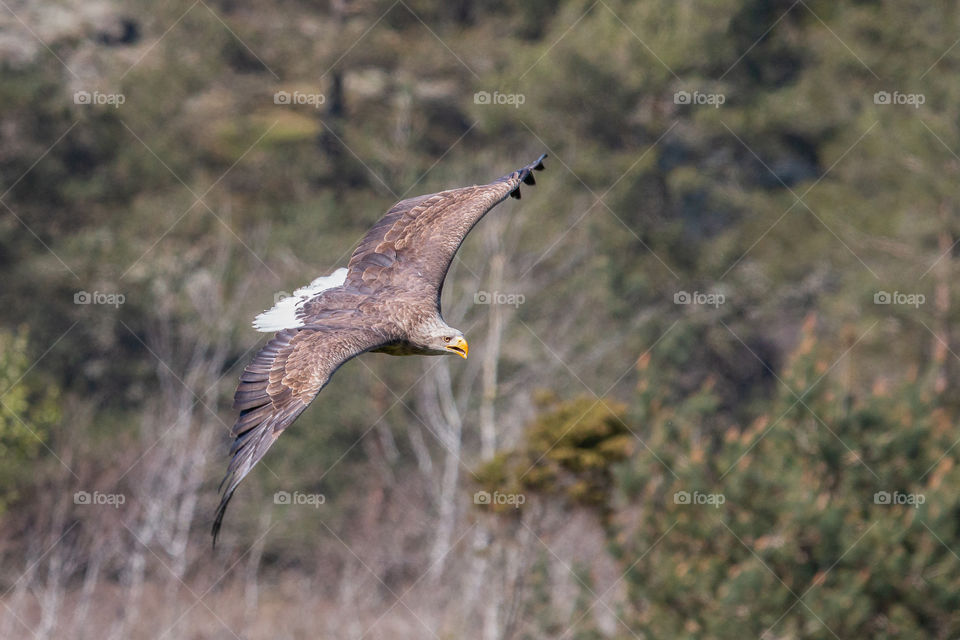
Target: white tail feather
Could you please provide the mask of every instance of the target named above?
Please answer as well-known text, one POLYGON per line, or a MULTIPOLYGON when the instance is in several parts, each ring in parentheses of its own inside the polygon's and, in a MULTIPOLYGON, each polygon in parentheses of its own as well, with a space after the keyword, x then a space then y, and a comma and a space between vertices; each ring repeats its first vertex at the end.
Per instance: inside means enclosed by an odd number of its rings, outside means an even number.
POLYGON ((253 327, 259 332, 273 332, 303 326, 302 320, 298 318, 298 313, 304 302, 325 290, 340 286, 344 283, 348 270, 344 268, 339 268, 330 275, 318 277, 309 284, 294 291, 293 295, 282 298, 276 303, 274 307, 257 315, 253 322, 253 327))

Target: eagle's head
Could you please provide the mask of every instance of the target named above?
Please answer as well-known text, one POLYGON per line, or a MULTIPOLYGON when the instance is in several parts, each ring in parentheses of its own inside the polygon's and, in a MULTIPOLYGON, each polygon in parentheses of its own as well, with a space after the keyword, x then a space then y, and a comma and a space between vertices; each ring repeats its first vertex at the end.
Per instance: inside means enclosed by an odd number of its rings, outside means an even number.
POLYGON ((468 357, 469 345, 462 333, 458 330, 453 329, 452 333, 443 335, 440 340, 446 353, 456 354, 465 359, 468 357))
POLYGON ((419 325, 415 331, 409 336, 411 342, 425 354, 434 355, 457 355, 465 359, 468 355, 469 346, 461 331, 449 326, 438 317, 428 322, 419 325))

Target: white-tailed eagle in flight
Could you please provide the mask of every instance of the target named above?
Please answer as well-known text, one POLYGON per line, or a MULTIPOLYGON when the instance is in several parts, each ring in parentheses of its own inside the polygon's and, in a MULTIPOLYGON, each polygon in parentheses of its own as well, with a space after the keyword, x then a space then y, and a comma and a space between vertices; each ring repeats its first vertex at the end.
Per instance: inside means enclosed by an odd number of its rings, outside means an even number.
POLYGON ((520 183, 534 185, 533 170, 542 170, 545 154, 536 161, 486 185, 469 186, 403 200, 392 207, 365 235, 346 267, 317 279, 255 318, 254 327, 261 332, 277 332, 243 371, 234 399, 234 408, 241 411, 231 433, 235 438, 212 531, 215 542, 228 504, 241 481, 264 455, 281 433, 302 413, 341 365, 361 353, 372 351, 398 355, 457 355, 466 359, 469 347, 461 331, 447 325, 440 315, 440 300, 443 283, 451 261, 469 231, 486 213, 509 196, 520 199, 520 183))

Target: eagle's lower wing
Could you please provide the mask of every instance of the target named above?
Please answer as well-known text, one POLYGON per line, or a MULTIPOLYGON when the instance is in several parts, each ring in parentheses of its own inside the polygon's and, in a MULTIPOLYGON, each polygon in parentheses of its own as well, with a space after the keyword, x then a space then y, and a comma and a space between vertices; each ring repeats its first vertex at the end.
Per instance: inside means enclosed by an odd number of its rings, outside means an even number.
POLYGON ((444 278, 455 253, 470 230, 489 210, 509 196, 520 198, 520 183, 534 184, 533 171, 543 169, 544 154, 534 162, 488 184, 455 189, 405 200, 398 203, 368 231, 349 261, 345 285, 366 294, 372 294, 382 288, 391 286, 401 289, 435 292, 438 301, 444 278))
POLYGON ((359 354, 388 342, 386 336, 375 328, 361 325, 314 325, 281 331, 262 348, 241 375, 233 407, 241 412, 232 430, 235 440, 231 449, 232 458, 221 486, 223 493, 212 529, 215 543, 228 504, 239 484, 262 457, 284 429, 300 415, 343 363, 359 354))

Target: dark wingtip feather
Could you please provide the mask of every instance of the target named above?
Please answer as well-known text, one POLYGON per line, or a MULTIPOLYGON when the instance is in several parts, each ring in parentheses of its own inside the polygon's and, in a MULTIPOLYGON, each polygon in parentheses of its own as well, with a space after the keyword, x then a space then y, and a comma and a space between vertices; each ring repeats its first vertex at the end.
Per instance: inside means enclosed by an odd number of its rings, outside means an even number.
MULTIPOLYGON (((499 178, 493 182, 495 183, 508 182, 512 183, 515 181, 531 185, 535 185, 535 180, 532 174, 532 171, 544 169, 543 159, 548 155, 543 153, 536 161, 499 178)), ((519 185, 508 194, 512 197, 520 199, 519 185)))
POLYGON ((216 511, 211 532, 215 546, 221 529, 227 507, 237 488, 268 450, 284 428, 293 422, 305 409, 307 405, 298 400, 291 400, 278 409, 269 404, 269 398, 259 406, 242 410, 233 430, 235 438, 230 450, 232 456, 225 475, 218 488, 223 493, 216 511))
MULTIPOLYGON (((502 180, 519 178, 520 182, 529 185, 535 185, 536 183, 533 173, 534 170, 544 170, 543 160, 547 157, 547 154, 543 154, 534 162, 524 167, 513 174, 500 179, 502 180)), ((521 199, 521 194, 519 184, 509 195, 514 198, 521 199)))
POLYGON ((250 431, 240 436, 231 448, 232 457, 226 474, 219 485, 218 490, 223 492, 216 511, 211 533, 213 537, 213 545, 215 546, 220 532, 227 507, 237 488, 256 463, 263 455, 272 443, 273 438, 268 437, 273 428, 265 428, 261 425, 258 429, 250 431), (236 446, 237 442, 241 442, 240 447, 236 446))
POLYGON ((217 509, 211 531, 212 537, 212 548, 215 548, 221 529, 227 506, 234 493, 236 487, 231 487, 222 497, 217 509))
POLYGON ((240 483, 250 469, 241 472, 239 469, 239 461, 242 457, 249 457, 249 449, 246 456, 244 456, 239 452, 235 454, 229 466, 226 474, 218 487, 218 492, 223 492, 220 501, 216 510, 214 520, 211 531, 212 537, 212 546, 215 548, 222 526, 227 507, 240 483))

